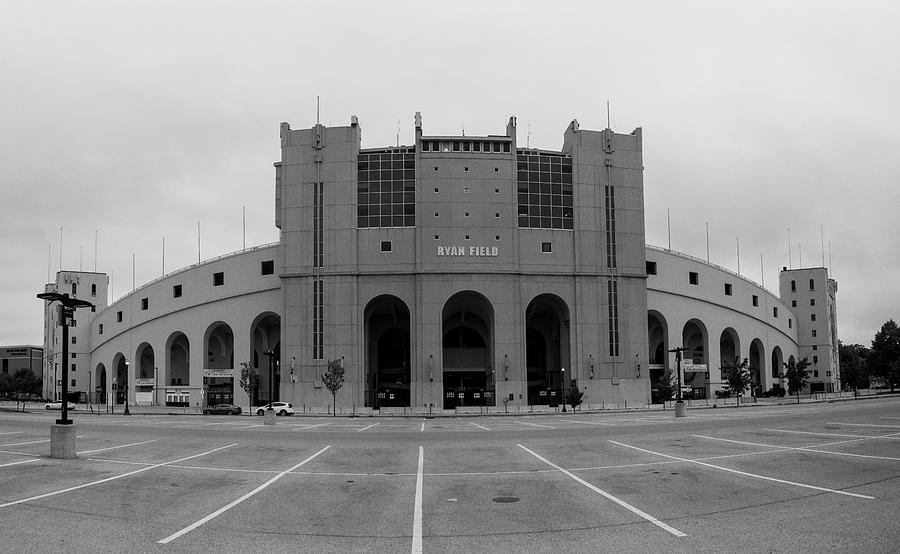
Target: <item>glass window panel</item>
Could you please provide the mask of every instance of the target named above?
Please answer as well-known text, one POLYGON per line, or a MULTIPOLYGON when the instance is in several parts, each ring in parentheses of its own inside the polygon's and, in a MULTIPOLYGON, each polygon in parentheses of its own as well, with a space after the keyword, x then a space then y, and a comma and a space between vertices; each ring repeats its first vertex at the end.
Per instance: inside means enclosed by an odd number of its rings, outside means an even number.
POLYGON ((368 216, 369 214, 369 206, 364 204, 360 204, 358 207, 358 215, 361 216, 368 216))
POLYGON ((551 221, 552 227, 555 229, 560 229, 563 227, 562 224, 562 218, 554 217, 551 221))
POLYGON ((530 194, 538 194, 540 191, 540 184, 536 182, 531 182, 533 183, 529 183, 529 185, 528 190, 530 194))
POLYGON ((493 152, 497 153, 501 152, 501 143, 496 142, 494 143, 493 144, 493 152))
POLYGON ((520 182, 527 182, 528 180, 528 172, 523 170, 521 170, 517 172, 517 180, 520 182))
POLYGON ((563 224, 564 229, 571 230, 574 228, 574 224, 572 219, 564 219, 563 222, 564 226, 563 224))
POLYGON ((430 142, 428 141, 423 141, 422 144, 422 150, 423 152, 427 152, 429 150, 430 142))
POLYGON ((381 211, 381 206, 378 204, 372 204, 368 206, 370 216, 376 216, 380 215, 381 211))
POLYGON ((539 175, 540 175, 540 181, 543 183, 549 183, 550 181, 550 173, 551 172, 542 170, 539 175))
POLYGON ((403 215, 395 215, 393 216, 392 217, 392 226, 397 227, 402 227, 403 225, 403 215))
POLYGON ((541 218, 540 219, 540 227, 543 228, 551 228, 551 221, 549 217, 543 217, 541 218))
POLYGON ((549 172, 550 170, 550 163, 548 158, 541 155, 540 160, 540 171, 543 172, 549 172))
POLYGON ((403 190, 407 192, 415 192, 415 184, 414 180, 405 180, 403 183, 403 190))
POLYGON ((540 204, 540 195, 538 194, 529 194, 529 204, 538 205, 540 204))
POLYGON ((528 227, 528 218, 526 217, 521 217, 521 215, 518 219, 518 223, 519 227, 528 227))
POLYGON ((536 216, 530 216, 529 219, 529 227, 536 228, 540 228, 540 218, 536 216))
POLYGON ((412 215, 408 215, 404 216, 404 225, 408 227, 412 227, 415 226, 415 217, 413 213, 412 215))
POLYGON ((553 183, 561 183, 562 181, 562 174, 557 172, 551 172, 550 177, 550 182, 553 183))
POLYGON ((551 194, 556 195, 561 195, 561 185, 557 184, 551 184, 550 189, 551 194))
POLYGON ((364 228, 368 226, 368 218, 366 217, 358 217, 358 227, 360 228, 364 228))
POLYGON ((563 202, 562 203, 564 207, 569 207, 570 209, 573 205, 573 198, 571 195, 565 196, 564 194, 563 198, 563 202))
POLYGON ((404 176, 404 170, 402 169, 394 169, 391 173, 391 178, 395 181, 399 181, 403 180, 404 176))
POLYGON ((403 156, 395 156, 393 160, 391 165, 392 169, 403 169, 404 167, 404 161, 402 157, 403 156))
POLYGON ((404 192, 403 195, 403 202, 408 204, 410 203, 414 204, 415 202, 415 193, 413 192, 404 192))
POLYGON ((540 167, 540 160, 536 157, 529 157, 528 162, 528 169, 531 171, 539 171, 540 167))
POLYGON ((415 169, 405 169, 403 172, 403 179, 410 180, 414 180, 415 178, 415 169))
POLYGON ((452 146, 452 150, 456 152, 460 151, 460 142, 458 141, 453 141, 452 146))
POLYGON ((558 206, 551 206, 551 214, 554 218, 558 218, 562 217, 562 207, 558 206))
POLYGON ((404 169, 410 169, 414 170, 415 168, 415 160, 414 155, 410 154, 404 157, 404 161, 403 165, 404 169))
POLYGON ((527 170, 528 168, 528 162, 526 158, 522 157, 520 157, 517 161, 517 170, 520 171, 527 170))
POLYGON ((521 216, 528 215, 528 206, 524 204, 520 204, 518 207, 518 215, 521 216))
POLYGON ((524 193, 519 193, 518 196, 518 203, 521 204, 527 204, 528 202, 528 194, 524 193))
POLYGON ((404 215, 414 215, 415 213, 415 205, 413 204, 404 204, 403 207, 403 211, 404 215))
POLYGON ((390 169, 382 169, 380 172, 380 180, 384 181, 388 181, 391 180, 392 173, 390 169))
POLYGON ((551 216, 551 210, 550 206, 545 205, 541 205, 543 206, 540 206, 540 212, 539 212, 542 217, 547 217, 551 216))
POLYGON ((380 227, 391 227, 391 216, 389 215, 382 215, 380 218, 380 227))
POLYGON ((541 194, 550 194, 551 190, 551 185, 548 183, 541 183, 540 186, 540 190, 541 194))
POLYGON ((565 195, 571 196, 573 193, 573 188, 571 184, 567 185, 563 184, 561 188, 562 194, 565 195))
POLYGON ((399 204, 403 202, 403 193, 401 192, 396 192, 392 193, 392 202, 396 204, 399 204))
POLYGON ((469 142, 464 142, 462 143, 463 151, 467 152, 470 151, 471 145, 471 143, 469 142))
POLYGON ((402 181, 394 181, 391 185, 391 191, 395 193, 398 192, 402 192, 404 187, 404 185, 402 181))
POLYGON ((473 151, 476 152, 480 152, 481 150, 481 144, 480 142, 476 142, 472 144, 473 148, 473 151))
POLYGON ((511 149, 510 143, 503 143, 503 152, 506 153, 510 153, 511 149))

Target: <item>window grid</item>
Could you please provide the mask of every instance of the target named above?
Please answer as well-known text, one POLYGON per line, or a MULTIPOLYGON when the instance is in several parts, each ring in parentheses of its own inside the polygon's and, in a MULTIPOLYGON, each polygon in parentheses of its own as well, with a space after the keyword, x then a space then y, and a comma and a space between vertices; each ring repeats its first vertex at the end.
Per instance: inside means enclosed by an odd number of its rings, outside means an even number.
POLYGON ((324 183, 318 182, 314 184, 314 208, 313 221, 314 235, 313 240, 314 244, 313 257, 313 267, 320 268, 324 267, 323 229, 324 219, 324 183))
POLYGON ((542 228, 571 230, 574 228, 573 209, 573 176, 572 157, 564 155, 554 155, 519 149, 517 161, 518 209, 518 227, 523 228, 542 228))
POLYGON ((618 300, 617 281, 610 279, 607 281, 608 287, 608 301, 609 355, 612 357, 619 357, 619 328, 618 305, 618 300))
POLYGON ((616 230, 615 191, 614 187, 610 185, 605 185, 605 192, 606 233, 607 259, 607 268, 614 270, 617 266, 616 260, 617 256, 616 247, 616 230))
POLYGON ((399 148, 376 152, 360 153, 357 160, 358 212, 358 228, 393 227, 415 227, 415 148, 399 148))

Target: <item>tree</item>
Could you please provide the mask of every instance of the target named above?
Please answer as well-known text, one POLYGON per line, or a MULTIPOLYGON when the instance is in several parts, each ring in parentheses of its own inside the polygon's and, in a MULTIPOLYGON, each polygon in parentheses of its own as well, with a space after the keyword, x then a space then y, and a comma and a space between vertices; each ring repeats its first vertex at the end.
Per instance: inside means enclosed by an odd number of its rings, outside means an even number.
POLYGON ((252 366, 250 362, 241 362, 240 386, 248 396, 249 409, 248 411, 252 416, 254 390, 258 387, 259 377, 257 369, 252 366))
POLYGON ((658 394, 664 405, 667 400, 671 400, 676 391, 677 385, 674 380, 674 374, 671 368, 667 367, 656 383, 656 387, 658 394))
POLYGON ((839 341, 839 359, 842 385, 855 391, 856 389, 869 387, 868 359, 870 355, 869 349, 863 345, 855 344, 846 345, 839 341))
POLYGON ((900 329, 895 321, 890 319, 882 325, 881 329, 876 333, 872 343, 868 369, 871 375, 887 379, 892 393, 898 380, 896 372, 892 371, 892 365, 900 361, 900 329))
POLYGON ((736 395, 738 404, 740 404, 740 397, 750 388, 751 382, 751 375, 749 369, 749 362, 746 357, 741 361, 739 357, 735 357, 734 362, 723 362, 723 366, 720 368, 723 376, 727 382, 732 393, 736 395))
POLYGON ((336 416, 336 395, 338 390, 342 387, 344 380, 344 369, 342 359, 336 359, 334 360, 328 360, 327 368, 325 372, 322 376, 322 381, 326 388, 332 393, 333 399, 333 416, 336 416))
POLYGON ((42 379, 35 375, 31 369, 27 368, 23 368, 14 372, 10 379, 10 384, 11 392, 27 395, 35 394, 40 395, 42 391, 42 379))
POLYGON ((785 371, 785 377, 788 383, 788 394, 792 395, 796 394, 798 403, 800 402, 799 397, 799 393, 806 385, 810 375, 810 371, 806 369, 810 365, 808 358, 804 358, 795 363, 792 358, 788 363, 784 363, 785 371))
POLYGON ((579 389, 577 385, 574 384, 567 389, 564 402, 572 406, 572 411, 574 412, 577 406, 581 405, 584 392, 579 389))

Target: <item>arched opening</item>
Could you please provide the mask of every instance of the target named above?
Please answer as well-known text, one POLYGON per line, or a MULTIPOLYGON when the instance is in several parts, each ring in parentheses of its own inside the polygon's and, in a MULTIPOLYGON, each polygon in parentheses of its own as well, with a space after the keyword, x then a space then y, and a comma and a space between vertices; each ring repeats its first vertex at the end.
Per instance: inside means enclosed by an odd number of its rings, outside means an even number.
POLYGON ((369 302, 364 312, 367 347, 366 393, 365 404, 374 408, 389 407, 410 406, 411 355, 410 350, 410 313, 406 304, 397 297, 387 295, 376 298, 369 302))
POLYGON ((771 376, 773 380, 773 387, 783 388, 781 381, 781 376, 783 373, 783 354, 781 349, 778 345, 773 348, 771 359, 771 376))
POLYGON ((706 398, 709 379, 708 334, 706 327, 700 320, 692 319, 685 324, 682 334, 682 345, 685 349, 682 355, 682 364, 683 380, 682 397, 698 399, 706 398))
POLYGON ((250 332, 252 339, 251 350, 252 364, 257 370, 259 375, 258 386, 254 393, 253 406, 260 406, 272 401, 278 401, 280 397, 280 383, 281 379, 280 368, 280 316, 271 312, 267 312, 257 316, 251 325, 250 332), (272 353, 271 357, 267 352, 272 353))
POLYGON ((764 366, 765 360, 763 345, 760 339, 756 338, 751 342, 748 356, 751 382, 750 391, 753 396, 761 396, 764 384, 763 377, 765 370, 764 366))
POLYGON ((667 399, 660 398, 657 386, 665 373, 668 366, 668 328, 667 321, 661 313, 651 310, 648 314, 649 371, 651 384, 651 403, 660 403, 667 399))
POLYGON ((234 404, 234 339, 233 332, 230 326, 223 322, 215 322, 208 327, 205 334, 204 343, 206 347, 203 382, 204 390, 203 400, 207 406, 214 406, 220 404, 234 404))
POLYGON ((136 351, 135 357, 138 361, 138 364, 135 377, 135 403, 139 405, 147 405, 156 403, 155 394, 155 389, 158 384, 156 380, 155 354, 152 346, 148 343, 144 342, 139 345, 136 351))
POLYGON ((165 377, 163 385, 165 389, 165 401, 167 406, 190 406, 190 392, 181 387, 190 386, 190 345, 187 336, 181 332, 174 332, 168 339, 166 345, 166 362, 165 377))
POLYGON ((444 409, 452 409, 458 406, 471 405, 495 405, 494 390, 494 371, 491 361, 493 357, 493 329, 494 315, 492 305, 481 295, 471 291, 457 293, 446 302, 442 311, 442 353, 444 404, 444 409))
POLYGON ((528 386, 528 403, 532 405, 550 404, 557 405, 561 402, 564 391, 569 384, 564 372, 565 367, 572 370, 569 353, 569 311, 565 302, 557 296, 549 294, 541 294, 532 299, 525 311, 526 363, 528 386))
POLYGON ((95 369, 95 386, 94 391, 90 391, 95 394, 95 402, 99 404, 101 403, 106 404, 107 387, 106 378, 106 369, 104 363, 99 363, 95 369))
POLYGON ((115 367, 115 376, 113 382, 113 388, 115 392, 115 404, 124 404, 127 396, 127 392, 129 384, 128 371, 130 363, 120 351, 114 356, 113 363, 113 367, 115 367))

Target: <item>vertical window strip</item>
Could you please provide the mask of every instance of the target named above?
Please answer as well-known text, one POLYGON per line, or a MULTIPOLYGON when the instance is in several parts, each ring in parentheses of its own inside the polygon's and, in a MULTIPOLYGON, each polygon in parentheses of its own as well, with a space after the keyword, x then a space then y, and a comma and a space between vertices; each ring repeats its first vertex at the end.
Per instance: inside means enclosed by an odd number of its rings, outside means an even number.
POLYGON ((612 357, 619 357, 620 347, 618 301, 617 281, 610 279, 607 281, 608 303, 608 315, 609 355, 612 357))
POLYGON ((605 185, 605 210, 606 220, 605 224, 607 255, 607 269, 617 269, 617 263, 616 226, 615 201, 615 191, 614 187, 610 185, 605 185))
POLYGON ((318 328, 319 335, 318 344, 318 359, 324 359, 323 351, 324 339, 324 281, 319 279, 318 294, 318 304, 319 310, 318 319, 319 317, 318 328))
POLYGON ((324 185, 321 181, 314 184, 314 212, 313 216, 314 230, 314 238, 313 267, 319 268, 324 267, 323 230, 324 208, 324 203, 323 199, 324 185))
POLYGON ((323 359, 323 337, 324 339, 323 324, 323 288, 323 280, 314 278, 313 283, 313 359, 323 359))

